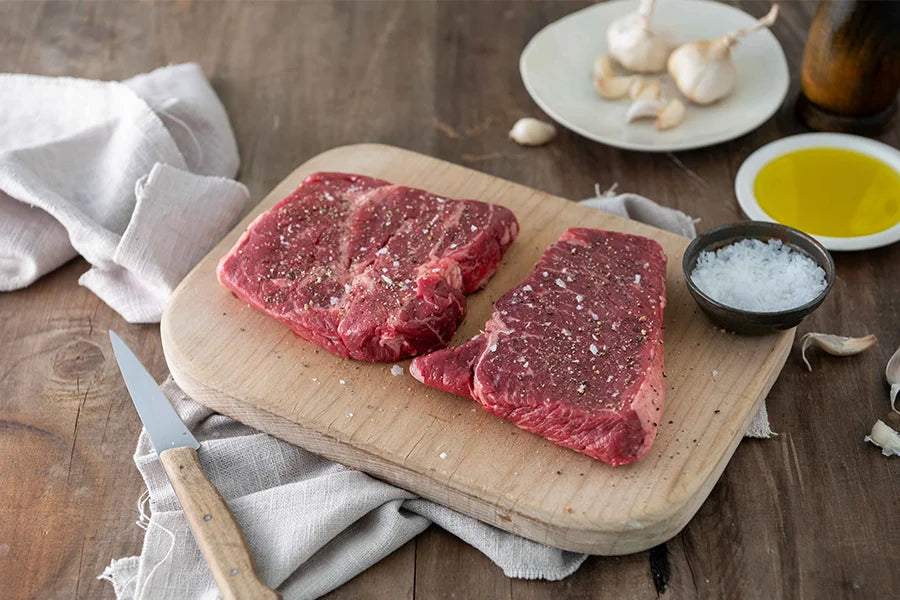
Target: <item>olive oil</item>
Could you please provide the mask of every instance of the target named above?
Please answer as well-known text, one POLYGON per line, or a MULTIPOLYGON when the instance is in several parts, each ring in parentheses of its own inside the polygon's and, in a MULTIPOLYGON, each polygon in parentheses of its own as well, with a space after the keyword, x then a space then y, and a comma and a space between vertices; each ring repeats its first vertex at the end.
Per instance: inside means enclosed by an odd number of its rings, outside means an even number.
POLYGON ((888 164, 859 152, 834 148, 809 148, 794 151, 771 161, 760 170, 754 183, 754 195, 761 208, 774 220, 812 234, 833 237, 853 237, 873 234, 890 228, 900 221, 900 174, 888 164))

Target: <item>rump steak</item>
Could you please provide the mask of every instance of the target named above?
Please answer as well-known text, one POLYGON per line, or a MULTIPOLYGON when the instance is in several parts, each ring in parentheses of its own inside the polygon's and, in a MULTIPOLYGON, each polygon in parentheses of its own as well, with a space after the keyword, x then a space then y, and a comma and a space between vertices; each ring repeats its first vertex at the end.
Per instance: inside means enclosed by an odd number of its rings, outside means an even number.
POLYGON ((410 367, 411 374, 426 385, 477 400, 487 411, 554 442, 616 466, 636 461, 647 452, 654 441, 664 401, 662 332, 665 301, 666 257, 659 243, 640 236, 574 227, 548 248, 527 280, 501 297, 482 333, 463 345, 415 358, 410 367))
POLYGON ((218 263, 217 279, 247 303, 286 324, 292 331, 340 356, 375 362, 394 361, 445 346, 465 314, 465 296, 483 286, 495 271, 505 251, 519 232, 513 212, 500 206, 471 200, 452 200, 418 190, 359 175, 336 173, 318 173, 308 176, 293 193, 253 221, 230 252, 218 263))

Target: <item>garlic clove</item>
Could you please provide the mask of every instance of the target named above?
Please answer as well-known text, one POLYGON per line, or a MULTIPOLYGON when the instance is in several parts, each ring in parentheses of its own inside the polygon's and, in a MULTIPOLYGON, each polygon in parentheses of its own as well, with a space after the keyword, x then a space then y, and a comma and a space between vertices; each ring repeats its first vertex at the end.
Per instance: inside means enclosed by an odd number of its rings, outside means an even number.
POLYGON ((767 15, 748 27, 725 34, 713 40, 704 40, 687 43, 674 50, 668 58, 667 69, 680 92, 691 101, 700 104, 710 104, 727 96, 735 88, 736 72, 731 56, 731 49, 739 39, 762 28, 771 26, 777 17, 778 5, 774 4, 767 15))
POLYGON ((658 130, 665 130, 673 128, 682 122, 685 114, 685 106, 678 98, 671 100, 659 113, 655 125, 658 130))
POLYGON ((609 99, 615 99, 623 97, 627 93, 632 83, 632 78, 627 76, 619 76, 608 78, 594 78, 594 84, 595 90, 603 97, 609 99))
POLYGON ((636 76, 630 86, 628 91, 629 95, 632 100, 643 99, 648 99, 659 100, 661 93, 661 84, 659 80, 655 79, 647 79, 642 77, 636 76))
POLYGON ((900 433, 889 426, 883 421, 879 419, 875 423, 872 428, 870 434, 865 437, 864 441, 873 443, 881 448, 884 456, 900 455, 900 433))
POLYGON ((656 118, 663 107, 663 103, 656 99, 650 99, 642 98, 634 101, 629 108, 626 114, 626 121, 630 123, 636 120, 646 118, 656 118))
POLYGON ((673 48, 666 38, 653 30, 649 25, 655 5, 655 0, 641 0, 638 11, 620 18, 612 22, 607 29, 607 43, 609 51, 613 58, 629 70, 642 73, 651 73, 665 71, 666 61, 673 48))
POLYGON ((900 384, 900 346, 898 348, 889 360, 885 369, 885 376, 888 383, 892 385, 896 384, 900 384))
POLYGON ((885 371, 886 380, 891 387, 890 392, 890 399, 892 411, 900 413, 896 407, 896 402, 897 398, 900 393, 900 346, 889 360, 886 366, 885 371))
POLYGON ((532 118, 522 118, 517 121, 509 132, 509 137, 519 144, 529 146, 538 146, 549 142, 556 134, 556 129, 552 124, 532 118))
POLYGON ((801 340, 801 353, 802 359, 809 371, 813 371, 806 357, 806 351, 809 346, 813 345, 832 355, 839 356, 848 356, 860 353, 867 349, 876 343, 877 339, 874 335, 870 335, 854 338, 828 334, 816 333, 807 333, 801 340))
POLYGON ((609 55, 601 55, 596 57, 593 66, 593 77, 596 79, 607 79, 616 77, 616 73, 609 55))

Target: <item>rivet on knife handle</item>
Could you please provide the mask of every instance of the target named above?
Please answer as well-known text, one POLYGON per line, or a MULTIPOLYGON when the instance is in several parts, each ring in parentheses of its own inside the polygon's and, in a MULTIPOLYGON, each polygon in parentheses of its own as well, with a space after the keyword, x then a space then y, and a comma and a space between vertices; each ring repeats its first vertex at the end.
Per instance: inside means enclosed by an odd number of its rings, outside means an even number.
POLYGON ((279 599, 279 595, 260 581, 255 571, 249 548, 241 530, 224 500, 216 488, 208 479, 201 468, 196 451, 190 447, 179 447, 162 451, 158 456, 168 475, 191 528, 222 595, 226 600, 263 599, 279 599))

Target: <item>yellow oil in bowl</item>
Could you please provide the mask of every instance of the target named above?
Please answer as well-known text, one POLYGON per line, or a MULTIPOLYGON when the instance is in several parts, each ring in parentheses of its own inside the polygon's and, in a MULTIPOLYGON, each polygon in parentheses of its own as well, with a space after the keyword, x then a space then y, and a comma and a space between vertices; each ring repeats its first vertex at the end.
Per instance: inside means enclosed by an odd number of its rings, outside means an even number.
POLYGON ((843 149, 822 147, 796 150, 772 160, 759 171, 754 183, 754 195, 760 207, 774 220, 812 234, 833 237, 855 237, 873 234, 890 228, 900 222, 900 173, 889 165, 865 154, 843 149))

